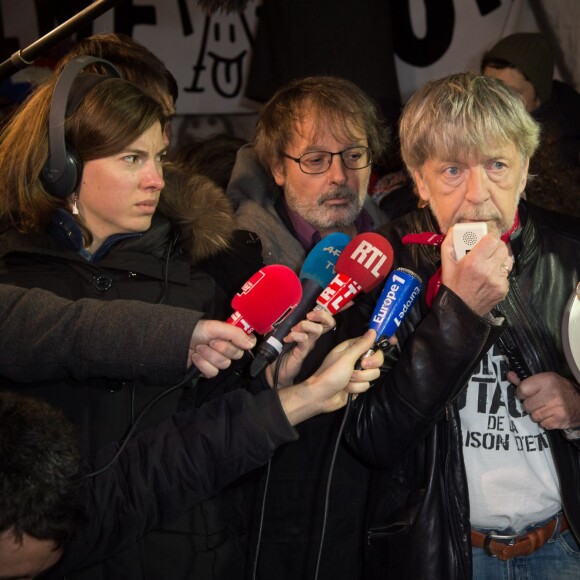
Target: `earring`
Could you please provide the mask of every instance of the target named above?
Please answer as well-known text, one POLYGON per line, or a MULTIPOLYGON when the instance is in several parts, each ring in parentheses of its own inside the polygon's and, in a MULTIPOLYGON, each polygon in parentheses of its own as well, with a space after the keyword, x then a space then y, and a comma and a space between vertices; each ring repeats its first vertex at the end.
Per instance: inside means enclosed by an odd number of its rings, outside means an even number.
POLYGON ((73 195, 73 201, 72 214, 75 215, 79 215, 78 203, 78 196, 75 192, 73 195))

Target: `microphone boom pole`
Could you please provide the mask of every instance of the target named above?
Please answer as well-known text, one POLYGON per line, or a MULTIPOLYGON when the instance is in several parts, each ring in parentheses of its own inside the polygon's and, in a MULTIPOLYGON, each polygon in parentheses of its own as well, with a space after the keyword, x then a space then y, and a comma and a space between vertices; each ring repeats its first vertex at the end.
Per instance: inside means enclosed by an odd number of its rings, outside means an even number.
POLYGON ((97 0, 89 6, 54 29, 50 32, 27 47, 16 52, 8 59, 0 64, 0 80, 13 74, 19 70, 33 64, 36 59, 43 54, 45 50, 57 44, 65 38, 70 36, 82 28, 87 24, 100 16, 115 6, 120 0, 97 0))

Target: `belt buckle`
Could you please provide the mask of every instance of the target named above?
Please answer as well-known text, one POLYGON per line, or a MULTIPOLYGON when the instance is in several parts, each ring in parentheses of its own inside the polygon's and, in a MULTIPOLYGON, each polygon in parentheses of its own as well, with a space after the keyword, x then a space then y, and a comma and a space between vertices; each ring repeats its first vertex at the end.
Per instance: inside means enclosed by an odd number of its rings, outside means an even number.
POLYGON ((483 545, 483 549, 485 554, 491 557, 499 557, 495 554, 491 553, 490 544, 492 540, 506 541, 508 546, 513 546, 519 536, 517 534, 513 535, 505 535, 499 534, 494 531, 490 531, 492 532, 487 533, 484 539, 483 545))

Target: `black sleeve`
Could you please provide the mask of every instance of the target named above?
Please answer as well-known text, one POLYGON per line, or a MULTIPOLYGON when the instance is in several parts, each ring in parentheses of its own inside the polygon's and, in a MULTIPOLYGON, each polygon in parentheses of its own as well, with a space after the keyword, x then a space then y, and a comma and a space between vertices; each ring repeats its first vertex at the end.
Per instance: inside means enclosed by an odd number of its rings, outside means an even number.
POLYGON ((24 382, 60 378, 68 376, 81 380, 97 376, 101 377, 142 379, 154 383, 178 380, 185 373, 189 343, 193 330, 203 313, 190 310, 123 300, 105 302, 89 299, 70 301, 40 289, 26 289, 0 284, 0 373, 13 380, 24 382))
MULTIPOLYGON (((297 439, 297 433, 288 422, 276 391, 266 391, 254 396, 243 390, 238 390, 196 409, 175 415, 155 428, 138 435, 129 443, 111 469, 89 480, 90 493, 88 525, 68 546, 59 564, 47 577, 56 578, 77 568, 95 563, 123 549, 150 531, 171 521, 198 502, 214 494, 238 477, 266 463, 279 445, 297 439)), ((97 458, 96 467, 106 464, 118 448, 115 444, 104 449, 97 458)))
POLYGON ((353 402, 351 418, 345 432, 348 441, 365 460, 378 467, 389 468, 415 445, 443 415, 446 405, 457 397, 481 359, 500 335, 503 328, 479 316, 471 310, 450 290, 443 286, 430 309, 404 343, 399 358, 372 389, 356 398, 353 402))

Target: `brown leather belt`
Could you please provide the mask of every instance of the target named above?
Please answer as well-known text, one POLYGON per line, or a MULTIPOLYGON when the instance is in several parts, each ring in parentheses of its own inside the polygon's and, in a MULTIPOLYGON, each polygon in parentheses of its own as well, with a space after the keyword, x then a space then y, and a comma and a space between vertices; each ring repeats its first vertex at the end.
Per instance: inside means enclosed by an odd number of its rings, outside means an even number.
POLYGON ((483 548, 486 554, 493 557, 497 557, 503 560, 508 560, 522 556, 528 555, 541 548, 546 541, 551 538, 558 523, 558 519, 560 519, 560 533, 568 528, 568 523, 564 515, 559 517, 555 517, 542 527, 531 530, 526 535, 516 536, 498 534, 494 532, 490 532, 486 534, 472 529, 471 532, 471 542, 474 547, 483 548))

